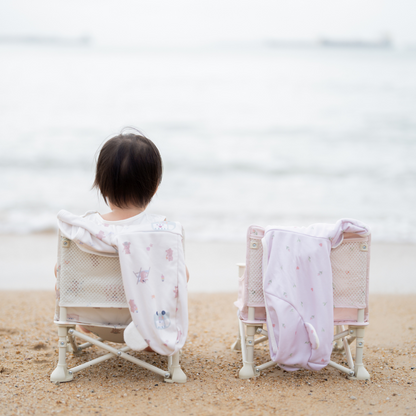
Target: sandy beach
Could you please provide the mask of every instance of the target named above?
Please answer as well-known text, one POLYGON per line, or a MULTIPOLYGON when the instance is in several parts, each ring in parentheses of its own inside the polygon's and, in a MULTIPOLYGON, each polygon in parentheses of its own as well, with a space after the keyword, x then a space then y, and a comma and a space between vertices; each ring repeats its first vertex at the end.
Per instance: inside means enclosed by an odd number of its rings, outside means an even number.
MULTIPOLYGON (((186 248, 187 265, 190 271, 190 329, 182 356, 182 366, 188 377, 186 385, 165 384, 161 377, 123 361, 111 360, 76 374, 74 381, 56 386, 48 380, 57 362, 57 330, 53 322, 54 292, 50 290, 55 281, 52 271, 55 262, 56 234, 43 233, 22 236, 12 235, 1 238, 0 314, 0 415, 36 414, 95 414, 110 415, 115 413, 153 415, 165 414, 202 415, 267 415, 271 414, 318 415, 369 414, 416 415, 416 245, 374 243, 372 247, 370 299, 370 325, 366 331, 364 363, 371 375, 371 381, 351 381, 338 371, 329 367, 318 373, 303 371, 288 373, 277 368, 265 371, 256 380, 239 380, 238 373, 241 363, 241 354, 229 349, 236 336, 236 309, 233 305, 236 295, 236 262, 244 262, 245 244, 218 242, 188 242, 186 248)), ((77 356, 68 355, 70 367, 101 355, 101 351, 94 347, 77 356)), ((158 365, 166 365, 167 359, 152 353, 133 353, 158 365)), ((256 346, 257 364, 269 360, 268 347, 256 346)), ((342 353, 333 353, 333 360, 341 363, 346 361, 342 353)))
MULTIPOLYGON (((194 415, 267 415, 271 414, 298 415, 366 415, 370 414, 405 415, 416 415, 416 295, 372 295, 370 303, 371 310, 370 323, 366 334, 364 362, 372 377, 370 381, 351 381, 338 371, 329 367, 317 373, 306 371, 288 373, 277 368, 263 372, 261 376, 253 380, 240 380, 237 376, 240 365, 241 354, 230 350, 236 331, 234 293, 220 294, 190 294, 190 327, 188 339, 182 354, 182 365, 189 381, 183 385, 165 384, 160 377, 121 360, 113 359, 76 374, 72 382, 54 385, 48 379, 57 362, 57 332, 52 320, 54 304, 54 292, 0 291, 1 339, 0 363, 0 414, 5 415, 46 414, 96 414, 107 415, 120 414, 159 415, 163 414, 194 415)), ((69 365, 73 366, 102 354, 95 346, 79 356, 69 357, 69 365)), ((139 352, 134 354, 157 364, 166 364, 166 358, 152 353, 139 352)), ((268 360, 268 349, 256 346, 257 362, 268 360)), ((341 353, 333 353, 333 359, 340 363, 346 360, 341 353)))

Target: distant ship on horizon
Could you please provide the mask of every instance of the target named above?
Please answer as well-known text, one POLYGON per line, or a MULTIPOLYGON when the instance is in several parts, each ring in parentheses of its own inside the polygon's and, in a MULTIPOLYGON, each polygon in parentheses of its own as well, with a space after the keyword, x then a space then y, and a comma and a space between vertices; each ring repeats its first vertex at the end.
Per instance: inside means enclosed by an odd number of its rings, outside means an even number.
POLYGON ((390 49, 394 47, 392 40, 387 35, 379 40, 371 41, 359 39, 340 39, 322 38, 316 41, 288 40, 281 40, 271 39, 266 41, 265 44, 270 47, 275 48, 314 48, 318 47, 333 48, 351 48, 374 49, 390 49))
POLYGON ((338 40, 326 38, 319 40, 318 44, 323 47, 327 47, 358 48, 393 48, 393 43, 389 37, 384 37, 377 41, 367 41, 358 39, 354 40, 341 40, 343 39, 338 40))
POLYGON ((91 42, 91 38, 88 36, 83 36, 75 38, 67 38, 48 36, 41 36, 25 35, 20 36, 0 36, 0 43, 16 43, 45 44, 68 45, 89 45, 91 42))

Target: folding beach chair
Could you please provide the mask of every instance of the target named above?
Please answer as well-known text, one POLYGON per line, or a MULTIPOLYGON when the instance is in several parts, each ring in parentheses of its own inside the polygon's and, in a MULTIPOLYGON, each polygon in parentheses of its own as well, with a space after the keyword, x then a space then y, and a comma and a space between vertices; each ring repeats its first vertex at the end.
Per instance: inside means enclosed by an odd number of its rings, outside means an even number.
POLYGON ((164 377, 164 382, 186 383, 186 376, 179 365, 179 351, 168 358, 168 367, 165 371, 128 354, 129 349, 128 345, 118 349, 103 342, 124 343, 123 332, 131 320, 129 307, 126 301, 118 257, 112 257, 87 253, 79 249, 75 243, 60 235, 58 247, 57 290, 55 317, 54 321, 58 326, 59 346, 59 360, 56 368, 52 373, 50 379, 55 383, 71 381, 75 373, 89 367, 114 357, 124 359, 164 377), (84 349, 94 345, 106 351, 104 355, 68 370, 66 360, 66 353, 71 352, 78 355, 84 349), (76 325, 80 325, 93 333, 88 335, 75 329, 76 325), (79 346, 77 338, 86 342, 79 346))
MULTIPOLYGON (((334 322, 335 330, 333 351, 338 350, 344 350, 348 364, 347 368, 330 360, 329 365, 347 374, 350 379, 365 380, 371 378, 363 364, 364 331, 368 323, 369 277, 369 270, 371 235, 363 237, 356 234, 345 233, 343 242, 337 247, 332 249, 330 257, 333 277, 334 322), (350 345, 355 340, 356 344, 355 361, 351 355, 350 345)), ((262 266, 263 250, 261 239, 264 235, 264 228, 256 226, 250 226, 247 235, 246 264, 238 264, 239 288, 238 300, 234 303, 238 307, 239 325, 238 338, 231 348, 242 352, 243 366, 238 374, 241 379, 247 379, 258 376, 262 370, 279 365, 272 361, 256 366, 254 362, 254 345, 268 341, 268 332, 265 328, 266 320, 266 312, 263 291, 262 266)))

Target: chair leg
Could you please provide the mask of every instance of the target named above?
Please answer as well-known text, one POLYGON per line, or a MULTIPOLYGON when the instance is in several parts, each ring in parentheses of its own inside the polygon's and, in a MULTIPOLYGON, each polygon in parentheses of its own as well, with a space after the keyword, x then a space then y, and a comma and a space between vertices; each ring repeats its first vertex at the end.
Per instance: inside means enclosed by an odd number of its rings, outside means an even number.
POLYGON ((179 351, 172 356, 168 358, 168 371, 169 371, 171 375, 170 379, 165 379, 165 381, 173 382, 178 383, 186 383, 187 379, 186 375, 185 374, 181 368, 179 358, 179 351))
POLYGON ((243 325, 240 321, 240 328, 241 336, 245 342, 244 341, 242 345, 243 365, 239 373, 239 379, 247 379, 255 377, 260 373, 256 372, 254 368, 254 344, 255 326, 247 326, 247 334, 244 338, 244 332, 243 325))
POLYGON ((58 362, 57 366, 50 376, 50 381, 57 383, 61 382, 65 382, 73 380, 73 376, 72 372, 69 372, 66 361, 67 342, 68 328, 65 326, 58 326, 58 330, 59 342, 58 346, 59 350, 59 355, 58 362))
MULTIPOLYGON (((241 351, 241 339, 240 330, 238 329, 237 335, 237 339, 231 346, 231 350, 240 351, 241 351)), ((238 320, 239 322, 239 319, 238 320)))
MULTIPOLYGON (((70 334, 68 334, 68 339, 69 343, 67 345, 67 352, 73 353, 74 355, 78 355, 81 351, 78 347, 75 337, 70 334)), ((74 329, 75 327, 76 326, 72 327, 74 329)))
MULTIPOLYGON (((333 351, 341 351, 345 348, 344 347, 342 339, 338 339, 338 340, 334 342, 333 351)), ((336 328, 336 334, 338 334, 344 331, 344 327, 340 325, 338 325, 334 328, 336 328)))
POLYGON ((363 356, 364 336, 365 328, 361 327, 356 329, 357 336, 356 341, 356 352, 354 368, 354 376, 349 378, 360 380, 366 380, 370 379, 370 376, 363 364, 363 356))

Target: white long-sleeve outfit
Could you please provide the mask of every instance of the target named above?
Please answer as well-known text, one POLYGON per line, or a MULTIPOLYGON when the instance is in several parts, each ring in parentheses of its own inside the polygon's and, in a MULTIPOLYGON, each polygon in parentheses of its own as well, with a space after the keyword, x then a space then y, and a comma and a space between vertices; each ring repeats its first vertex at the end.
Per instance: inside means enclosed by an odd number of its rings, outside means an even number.
POLYGON ((341 219, 335 224, 315 224, 308 227, 289 227, 267 226, 263 240, 263 284, 269 334, 269 347, 272 360, 288 371, 296 370, 302 367, 311 370, 320 370, 328 364, 332 351, 333 329, 333 302, 332 271, 330 259, 331 248, 337 247, 342 241, 344 232, 355 233, 364 236, 369 234, 369 228, 355 219, 341 219))
POLYGON ((156 352, 163 355, 172 355, 184 346, 188 329, 188 315, 186 270, 182 240, 182 226, 176 222, 167 222, 163 216, 156 216, 144 212, 128 220, 116 221, 105 221, 98 213, 90 212, 81 217, 63 210, 58 213, 58 223, 61 234, 75 242, 81 250, 91 253, 119 257, 124 289, 133 322, 126 328, 124 336, 127 345, 136 350, 144 349, 148 345, 156 352))

